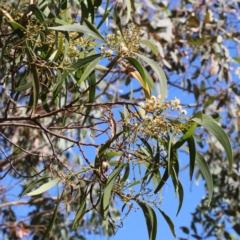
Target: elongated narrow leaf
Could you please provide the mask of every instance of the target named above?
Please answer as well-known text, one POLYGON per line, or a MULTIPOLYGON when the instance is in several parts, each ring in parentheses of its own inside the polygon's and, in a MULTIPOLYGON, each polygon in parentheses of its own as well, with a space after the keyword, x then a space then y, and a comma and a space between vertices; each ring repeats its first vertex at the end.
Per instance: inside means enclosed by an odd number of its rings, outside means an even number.
MULTIPOLYGON (((39 97, 40 85, 39 81, 38 72, 36 66, 34 64, 30 64, 32 65, 30 66, 32 75, 30 75, 30 80, 32 81, 33 91, 33 113, 35 113, 39 97)), ((32 54, 27 45, 26 49, 26 53, 28 57, 29 61, 29 62, 33 63, 33 59, 32 54)))
POLYGON ((194 170, 195 165, 196 153, 196 148, 194 139, 192 136, 188 138, 187 141, 189 149, 190 163, 190 169, 189 167, 190 173, 189 171, 190 175, 190 180, 192 180, 192 178, 194 170))
POLYGON ((42 240, 49 239, 48 236, 51 232, 52 229, 57 216, 59 204, 60 204, 62 197, 62 195, 58 200, 53 214, 48 226, 46 231, 45 231, 43 236, 42 239, 42 240))
POLYGON ((141 76, 144 83, 144 88, 146 85, 146 78, 145 74, 144 69, 137 59, 130 57, 125 57, 126 60, 134 67, 135 67, 141 76))
POLYGON ((178 188, 179 200, 179 204, 176 216, 178 215, 181 209, 183 201, 184 195, 184 191, 182 185, 180 181, 178 181, 178 188))
POLYGON ((211 201, 213 193, 213 183, 212 176, 211 174, 208 166, 207 163, 203 157, 198 151, 196 154, 196 162, 203 176, 206 181, 209 194, 208 199, 208 206, 210 206, 211 201))
POLYGON ((28 196, 32 196, 40 194, 44 192, 45 192, 53 187, 59 183, 60 179, 61 178, 57 178, 44 184, 37 189, 31 192, 26 194, 28 196))
POLYGON ((125 183, 129 176, 130 171, 130 167, 128 162, 126 165, 124 174, 120 182, 125 183))
POLYGON ((42 178, 41 178, 30 184, 21 194, 19 198, 19 199, 23 196, 38 184, 48 179, 49 178, 51 177, 44 177, 42 178))
POLYGON ((32 87, 32 82, 29 82, 16 88, 15 89, 16 92, 19 92, 24 91, 32 87))
POLYGON ((85 212, 86 208, 86 199, 90 191, 90 188, 86 188, 85 192, 81 191, 80 204, 80 205, 79 209, 78 209, 76 214, 72 225, 72 230, 76 225, 76 224, 83 216, 85 212))
POLYGON ((141 183, 141 181, 139 180, 137 181, 136 181, 128 185, 125 189, 128 189, 141 183))
POLYGON ((157 219, 155 211, 148 205, 143 202, 137 201, 138 204, 141 208, 144 214, 148 230, 149 240, 155 240, 157 235, 157 227, 158 227, 157 223, 157 219))
POLYGON ((141 68, 140 62, 139 64, 132 58, 128 58, 129 62, 135 67, 138 69, 137 71, 133 68, 129 66, 124 66, 128 73, 129 74, 136 79, 137 79, 143 88, 146 98, 149 99, 151 95, 150 88, 148 84, 147 85, 147 80, 145 83, 141 75, 142 74, 144 74, 143 77, 145 78, 145 73, 144 68, 141 68), (143 73, 142 71, 143 69, 143 73))
POLYGON ((20 24, 14 21, 8 21, 8 22, 14 30, 21 29, 19 30, 26 31, 26 29, 20 24))
POLYGON ((49 57, 49 61, 52 62, 53 62, 59 57, 62 52, 63 46, 63 39, 61 34, 60 37, 58 39, 58 46, 56 51, 49 57))
POLYGON ((154 53, 157 57, 159 53, 159 51, 156 45, 151 41, 147 39, 140 39, 139 42, 145 45, 152 50, 153 54, 154 53))
POLYGON ((113 137, 113 138, 109 140, 103 145, 102 145, 100 149, 99 148, 98 156, 102 156, 108 149, 113 142, 114 141, 124 132, 122 131, 120 132, 113 137))
POLYGON ((174 144, 174 148, 179 148, 186 142, 188 138, 192 136, 197 126, 196 122, 195 124, 194 122, 190 127, 178 141, 174 144))
POLYGON ((159 79, 160 83, 160 93, 162 97, 161 98, 160 103, 163 103, 164 100, 167 95, 167 80, 165 74, 160 66, 155 62, 147 57, 137 53, 133 53, 137 56, 150 65, 151 67, 157 75, 159 79))
POLYGON ((122 170, 125 165, 121 165, 115 169, 114 170, 109 177, 105 187, 103 196, 102 201, 102 214, 105 219, 108 213, 108 209, 110 202, 110 198, 113 185, 115 180, 122 170))
POLYGON ((204 114, 203 115, 203 121, 196 117, 192 120, 194 121, 201 125, 211 133, 221 144, 225 150, 226 152, 229 164, 229 168, 231 172, 232 170, 233 158, 231 145, 230 142, 230 141, 227 135, 223 130, 217 123, 214 119, 204 114))
POLYGON ((159 184, 155 190, 154 192, 155 194, 158 193, 159 189, 160 191, 162 187, 166 182, 169 176, 169 173, 168 166, 165 170, 164 174, 162 178, 159 183, 159 184))
POLYGON ((80 79, 78 82, 79 85, 91 74, 93 70, 95 70, 97 63, 100 61, 101 57, 99 57, 94 60, 87 66, 80 79))
POLYGON ((112 16, 117 26, 120 31, 122 36, 123 36, 123 33, 121 20, 118 14, 117 9, 117 5, 115 5, 114 10, 114 14, 113 12, 112 16))
POLYGON ((158 208, 158 209, 168 224, 169 228, 170 228, 172 233, 175 238, 176 236, 173 222, 172 221, 169 217, 169 216, 165 214, 165 212, 158 208))
POLYGON ((113 4, 108 10, 109 0, 106 1, 105 11, 101 19, 101 20, 97 26, 97 29, 99 29, 108 17, 112 10, 114 6, 113 4))
MULTIPOLYGON (((95 71, 93 71, 88 78, 89 87, 90 86, 92 86, 89 91, 89 103, 93 103, 95 99, 96 85, 95 86, 96 80, 96 78, 95 71)), ((88 106, 86 110, 85 117, 82 123, 82 125, 84 125, 91 111, 92 107, 93 106, 88 106)))
POLYGON ((60 31, 66 31, 70 32, 70 31, 74 32, 78 32, 86 34, 93 37, 94 38, 99 40, 103 42, 104 42, 104 38, 102 37, 98 37, 100 36, 91 30, 86 26, 81 25, 77 24, 73 24, 71 25, 66 25, 54 27, 50 27, 48 28, 53 30, 60 31))
POLYGON ((102 40, 102 41, 106 41, 105 40, 100 33, 96 27, 86 19, 84 19, 84 21, 89 29, 99 36, 99 38, 103 39, 102 40))
POLYGON ((127 12, 126 23, 125 23, 126 25, 129 21, 131 14, 131 1, 130 0, 126 0, 127 12))

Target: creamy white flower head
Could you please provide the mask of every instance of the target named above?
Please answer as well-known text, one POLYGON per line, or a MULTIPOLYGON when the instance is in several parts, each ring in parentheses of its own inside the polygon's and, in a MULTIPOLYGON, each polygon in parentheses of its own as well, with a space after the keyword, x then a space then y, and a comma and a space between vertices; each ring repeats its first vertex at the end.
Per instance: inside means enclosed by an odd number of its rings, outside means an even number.
POLYGON ((175 108, 180 111, 181 109, 182 111, 182 106, 180 105, 179 105, 175 108))
POLYGON ((112 55, 113 53, 113 52, 110 48, 107 52, 107 54, 112 55))
POLYGON ((161 95, 157 95, 157 99, 160 100, 161 100, 161 95))
POLYGON ((179 99, 175 97, 175 99, 174 97, 175 106, 178 106, 180 103, 180 99, 179 99))
POLYGON ((140 102, 139 105, 140 107, 145 108, 145 104, 142 102, 140 102))
POLYGON ((183 115, 186 115, 187 113, 187 111, 185 109, 181 111, 182 116, 183 115))
POLYGON ((155 103, 157 102, 157 98, 155 96, 151 96, 151 100, 155 103))

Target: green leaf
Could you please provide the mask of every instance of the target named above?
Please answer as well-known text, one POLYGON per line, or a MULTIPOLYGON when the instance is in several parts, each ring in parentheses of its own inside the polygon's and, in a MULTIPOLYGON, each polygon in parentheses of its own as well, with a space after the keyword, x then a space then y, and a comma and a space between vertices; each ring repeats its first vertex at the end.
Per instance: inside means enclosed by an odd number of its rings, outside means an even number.
MULTIPOLYGON (((96 78, 95 71, 93 71, 88 78, 89 87, 92 86, 89 91, 88 94, 89 92, 89 103, 93 103, 95 99, 96 85, 95 86, 96 80, 96 78)), ((93 106, 88 106, 86 110, 85 117, 82 123, 82 125, 84 125, 91 111, 92 107, 93 106)))
MULTIPOLYGON (((39 97, 40 85, 39 81, 38 72, 36 66, 33 64, 31 64, 30 69, 31 67, 31 71, 32 77, 31 78, 33 89, 33 114, 35 113, 39 97)), ((29 61, 29 62, 33 63, 34 62, 33 59, 32 54, 27 45, 26 47, 26 53, 28 57, 29 61)))
POLYGON ((126 24, 128 23, 131 15, 131 1, 130 0, 126 0, 127 11, 126 24))
POLYGON ((140 39, 139 42, 145 45, 150 48, 155 55, 158 56, 159 52, 159 51, 156 45, 151 41, 147 39, 140 39))
POLYGON ((53 227, 55 221, 57 217, 58 209, 60 203, 62 198, 62 195, 58 200, 56 206, 56 207, 53 214, 48 226, 46 232, 45 230, 44 234, 42 238, 42 240, 48 239, 50 238, 47 238, 51 231, 53 227))
POLYGON ((101 57, 99 57, 95 59, 87 66, 80 79, 78 82, 79 85, 91 74, 93 70, 95 70, 97 63, 100 61, 101 57))
POLYGON ((196 122, 195 124, 194 122, 190 127, 178 141, 174 144, 174 148, 179 148, 186 142, 188 138, 192 136, 197 126, 196 122))
POLYGON ((42 182, 43 181, 47 180, 47 179, 51 177, 44 177, 42 178, 41 178, 30 184, 20 195, 19 199, 23 196, 38 184, 42 182))
POLYGON ((203 176, 206 181, 209 194, 208 199, 208 206, 210 206, 211 201, 213 193, 213 183, 212 176, 211 174, 208 166, 207 163, 203 157, 199 152, 196 152, 196 162, 203 176))
POLYGON ((25 32, 26 30, 26 28, 25 28, 20 24, 14 21, 8 21, 8 22, 14 30, 18 30, 19 29, 25 32))
POLYGON ((113 137, 113 138, 108 140, 105 144, 104 143, 100 149, 99 148, 98 156, 102 156, 109 148, 112 143, 124 132, 122 131, 120 132, 113 137))
POLYGON ((89 29, 91 29, 91 31, 92 31, 100 37, 98 38, 101 38, 104 42, 105 40, 95 26, 90 22, 86 19, 84 19, 84 21, 89 29))
POLYGON ((80 21, 81 25, 82 25, 84 21, 84 19, 88 19, 89 13, 88 9, 85 3, 83 2, 85 1, 81 1, 81 23, 80 21))
POLYGON ((187 139, 189 149, 190 163, 190 169, 189 167, 190 173, 189 171, 190 175, 190 180, 192 180, 192 178, 194 170, 195 165, 196 153, 196 148, 194 139, 192 136, 187 139))
POLYGON ((95 17, 94 12, 95 14, 93 3, 92 5, 92 0, 87 0, 89 13, 91 14, 91 22, 94 23, 94 19, 95 17))
POLYGON ((128 178, 129 177, 130 169, 129 163, 126 164, 126 165, 124 174, 120 182, 122 183, 126 183, 125 182, 128 178))
POLYGON ((178 181, 178 186, 179 200, 179 204, 176 216, 178 215, 181 209, 183 201, 184 195, 184 191, 182 185, 180 181, 178 181))
POLYGON ((158 208, 158 209, 168 224, 169 228, 170 228, 172 233, 175 238, 176 238, 175 230, 174 229, 174 225, 170 218, 169 219, 168 215, 165 214, 165 212, 158 208))
POLYGON ((125 57, 125 58, 132 66, 136 68, 136 69, 139 73, 143 80, 144 84, 145 87, 146 85, 146 78, 145 74, 144 69, 140 63, 139 64, 138 60, 131 57, 125 57))
POLYGON ((15 89, 16 92, 19 92, 24 91, 32 87, 32 82, 29 82, 16 88, 15 89))
POLYGON ((111 151, 107 153, 106 156, 109 160, 110 159, 116 156, 122 156, 122 154, 118 152, 112 151, 111 151))
POLYGON ((28 196, 32 196, 40 194, 44 192, 45 192, 53 187, 60 182, 60 178, 57 178, 53 180, 48 182, 49 183, 46 183, 42 185, 37 189, 31 192, 26 194, 28 196))
POLYGON ((147 57, 137 53, 133 53, 137 56, 150 65, 157 75, 159 79, 160 83, 160 90, 161 98, 160 103, 164 103, 163 102, 167 94, 167 80, 165 74, 160 66, 155 62, 147 57))
POLYGON ((84 193, 81 190, 80 205, 79 209, 78 209, 74 219, 73 221, 72 228, 73 229, 78 221, 82 218, 85 213, 86 207, 86 199, 90 191, 90 187, 89 190, 87 187, 84 193))
POLYGON ((108 208, 109 206, 111 193, 113 185, 115 180, 122 170, 125 165, 121 165, 114 169, 114 170, 109 177, 106 184, 103 195, 102 202, 102 215, 104 218, 105 219, 108 213, 108 208))
POLYGON ((105 11, 103 15, 101 20, 97 26, 97 29, 99 29, 105 21, 109 15, 114 6, 113 4, 110 9, 108 9, 109 1, 110 0, 107 0, 105 6, 105 11))
POLYGON ((160 190, 161 190, 162 187, 166 182, 169 176, 168 166, 165 170, 164 174, 157 187, 154 192, 155 194, 160 190))
POLYGON ((138 204, 141 208, 144 214, 148 230, 149 240, 155 240, 157 235, 157 227, 158 227, 156 214, 154 210, 148 205, 143 202, 139 201, 137 201, 138 204))
POLYGON ((204 114, 203 115, 203 121, 200 121, 199 118, 195 118, 191 119, 201 125, 213 135, 221 144, 225 150, 226 152, 229 163, 229 168, 231 173, 232 169, 233 161, 232 149, 231 146, 230 141, 227 135, 223 130, 217 123, 214 119, 204 114))
POLYGON ((128 189, 132 187, 141 183, 141 181, 139 180, 137 181, 136 181, 127 186, 125 189, 128 189))
POLYGON ((123 33, 121 20, 118 14, 117 9, 117 5, 115 5, 114 10, 114 14, 113 12, 112 16, 117 26, 120 31, 122 36, 123 36, 123 33))
POLYGON ((77 24, 74 24, 70 25, 66 25, 54 27, 50 27, 48 28, 53 30, 60 31, 66 31, 70 32, 70 31, 74 32, 78 32, 86 34, 90 36, 103 42, 105 41, 103 37, 101 36, 100 38, 98 34, 97 34, 91 30, 86 26, 81 25, 77 24))
POLYGON ((58 44, 57 49, 49 58, 49 61, 52 62, 53 62, 59 57, 62 52, 63 46, 63 39, 61 34, 58 40, 58 44))

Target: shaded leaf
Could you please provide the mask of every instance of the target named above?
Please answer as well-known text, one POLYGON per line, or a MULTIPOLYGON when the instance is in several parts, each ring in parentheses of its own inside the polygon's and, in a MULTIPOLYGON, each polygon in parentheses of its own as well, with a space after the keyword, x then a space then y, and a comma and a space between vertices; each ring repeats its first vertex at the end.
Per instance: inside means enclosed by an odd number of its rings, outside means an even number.
POLYGON ((155 211, 148 205, 143 202, 139 201, 137 201, 138 204, 141 208, 144 214, 148 230, 149 240, 155 240, 157 235, 157 227, 158 227, 157 223, 157 219, 155 211))
POLYGON ((88 35, 103 42, 105 41, 103 37, 101 35, 101 37, 97 34, 91 30, 86 26, 81 25, 77 24, 74 24, 70 25, 66 25, 54 27, 50 27, 48 28, 53 30, 60 31, 68 31, 68 32, 70 31, 83 33, 88 35))
POLYGON ((172 233, 175 238, 176 236, 174 228, 174 225, 172 221, 169 217, 169 216, 165 214, 165 212, 158 208, 158 209, 168 224, 169 228, 170 228, 172 233))
POLYGON ((50 189, 56 185, 60 182, 60 178, 57 178, 53 180, 48 182, 49 183, 46 183, 42 185, 37 189, 31 192, 26 194, 28 196, 32 196, 40 194, 44 192, 45 192, 50 189))
POLYGON ((164 100, 167 95, 167 80, 165 74, 162 69, 156 62, 152 60, 147 57, 137 53, 133 53, 137 56, 150 65, 151 67, 157 75, 159 79, 160 83, 160 90, 161 98, 160 103, 163 103, 164 100))
POLYGON ((111 193, 113 185, 115 180, 122 170, 125 165, 121 165, 115 169, 114 170, 109 177, 106 184, 103 195, 102 200, 102 215, 105 219, 108 213, 108 208, 109 206, 111 193))
POLYGON ((151 41, 147 39, 140 39, 139 42, 145 45, 152 50, 153 54, 154 53, 157 57, 159 53, 159 51, 156 45, 151 41))

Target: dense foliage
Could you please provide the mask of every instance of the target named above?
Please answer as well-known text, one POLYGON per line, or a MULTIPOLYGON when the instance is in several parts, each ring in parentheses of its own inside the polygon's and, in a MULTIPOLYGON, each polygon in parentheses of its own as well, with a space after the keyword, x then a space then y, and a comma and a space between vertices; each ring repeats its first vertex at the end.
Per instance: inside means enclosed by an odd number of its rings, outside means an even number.
POLYGON ((239 150, 239 83, 239 60, 236 49, 239 42, 238 25, 235 21, 240 5, 232 2, 223 3, 216 1, 182 1, 178 4, 155 1, 61 1, 48 1, 0 3, 1 41, 0 74, 1 78, 0 152, 1 179, 14 181, 12 186, 1 185, 1 229, 3 236, 13 239, 31 235, 33 239, 83 239, 88 233, 112 235, 124 224, 124 219, 133 209, 140 208, 144 214, 150 239, 156 239, 158 223, 155 211, 160 212, 175 236, 174 226, 170 218, 161 209, 162 196, 160 191, 170 177, 179 198, 178 214, 183 202, 183 188, 179 178, 179 151, 185 151, 189 156, 189 169, 190 181, 194 175, 194 168, 199 169, 195 177, 202 175, 205 179, 208 193, 194 213, 190 231, 187 225, 183 227, 184 232, 198 239, 209 236, 233 238, 232 232, 225 231, 226 221, 231 223, 235 232, 239 234, 239 180, 238 162, 239 150), (168 86, 192 93, 197 101, 193 104, 186 101, 183 105, 178 97, 166 101, 168 86), (19 215, 15 206, 22 205, 32 206, 25 216, 19 215), (204 237, 196 231, 198 222, 205 228, 204 237), (19 191, 19 196, 13 200, 9 200, 13 191, 19 191), (58 185, 58 197, 52 190, 58 185))

